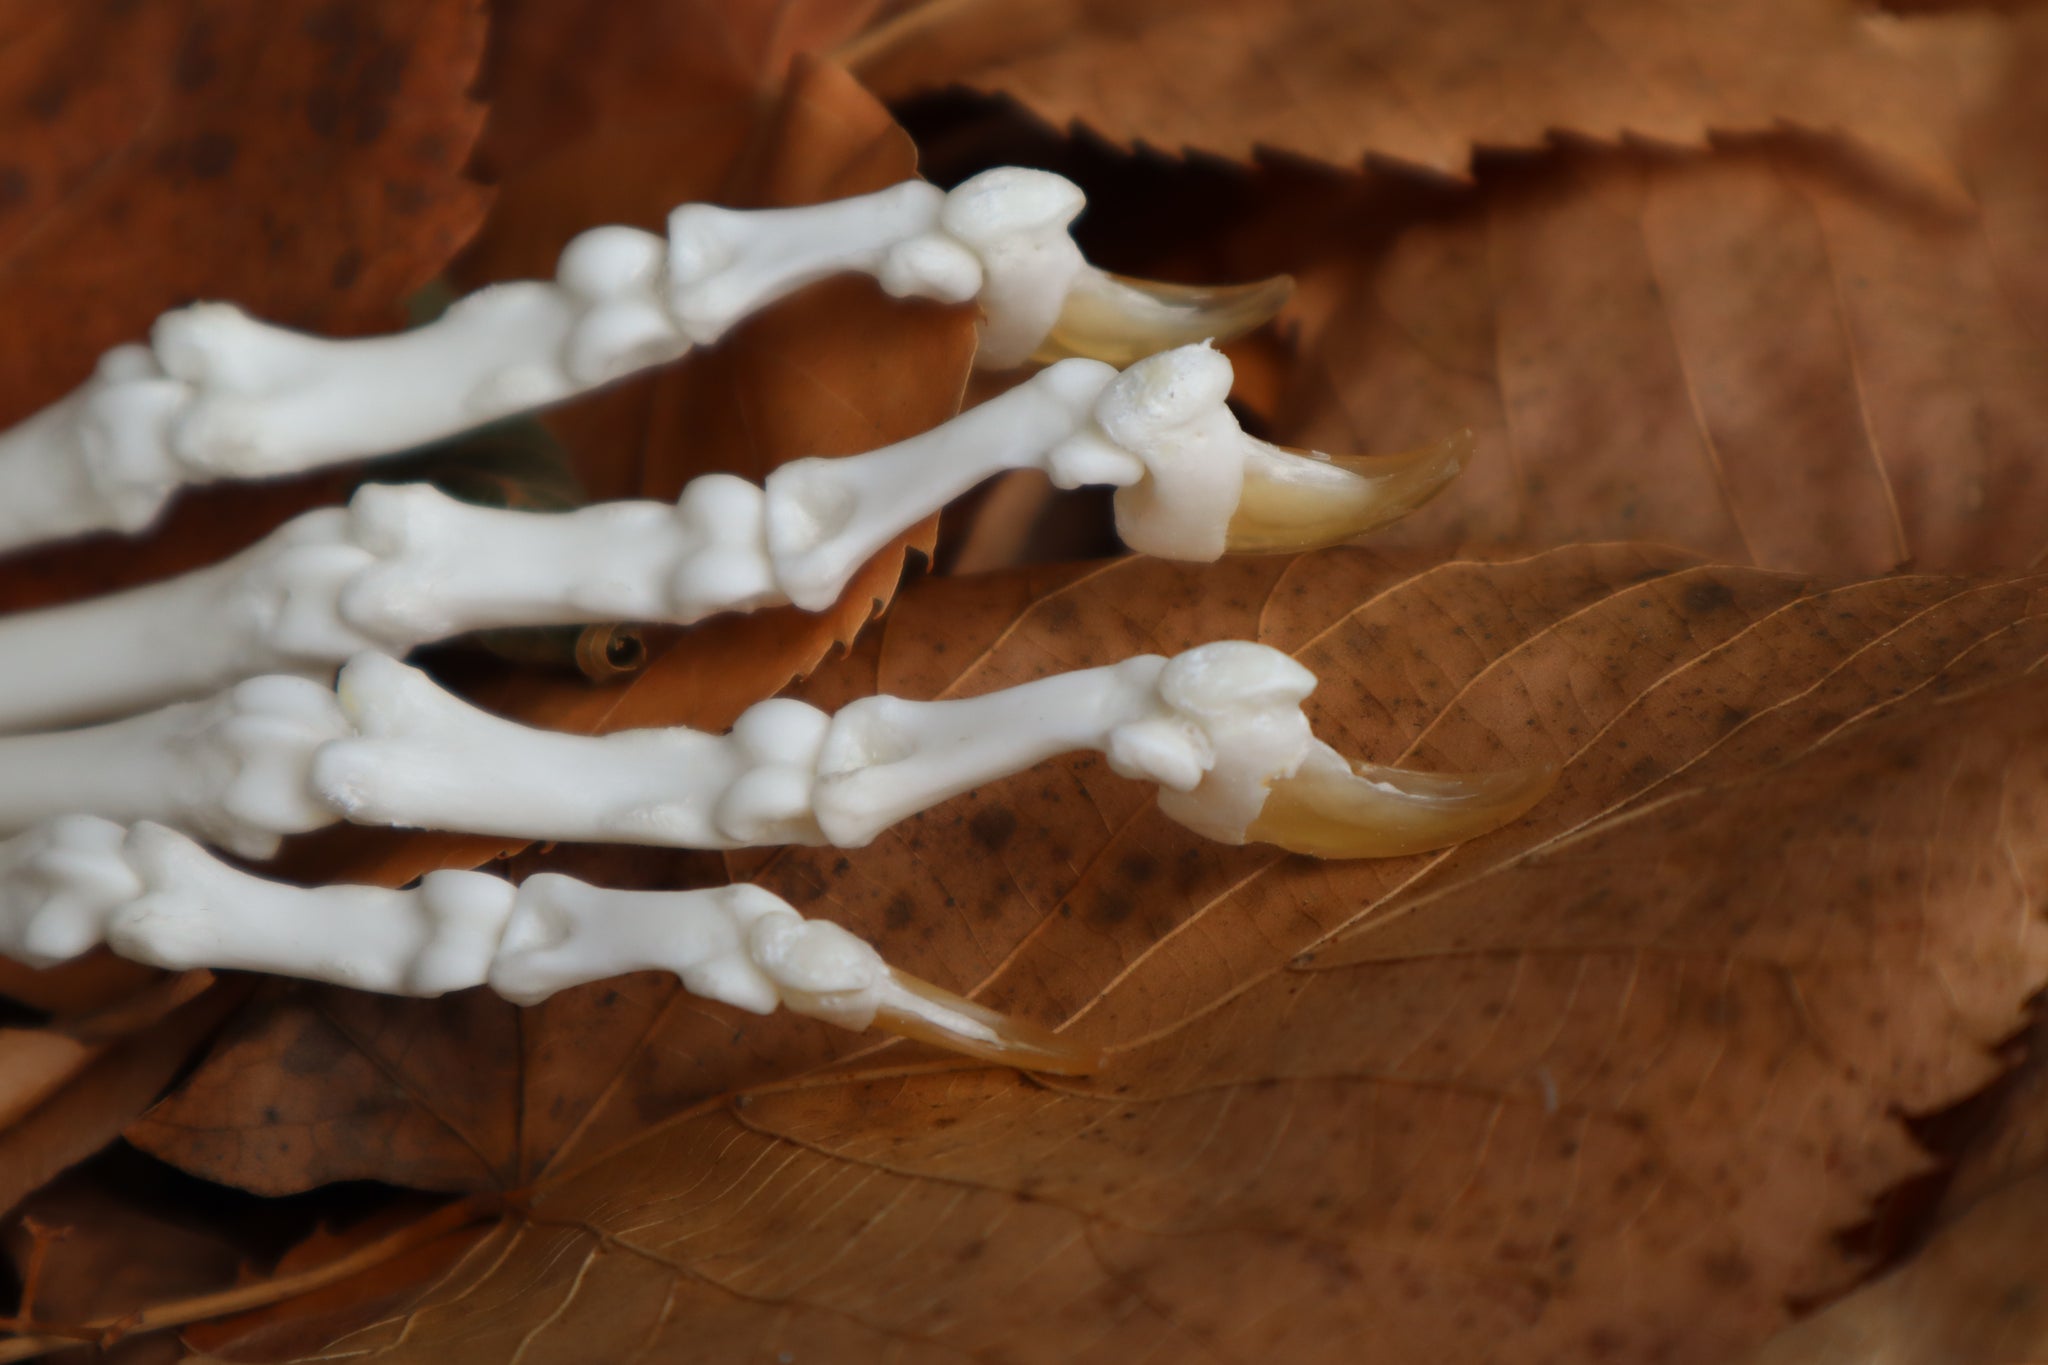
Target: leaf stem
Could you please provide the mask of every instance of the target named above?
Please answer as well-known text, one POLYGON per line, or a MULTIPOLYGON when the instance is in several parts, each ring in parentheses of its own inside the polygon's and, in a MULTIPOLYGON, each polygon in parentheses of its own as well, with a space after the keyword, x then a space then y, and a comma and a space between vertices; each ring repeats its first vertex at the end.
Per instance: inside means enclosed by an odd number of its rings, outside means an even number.
POLYGON ((501 1214, 507 1205, 504 1195, 480 1194, 458 1200, 392 1234, 318 1266, 229 1289, 169 1301, 133 1312, 96 1319, 78 1325, 36 1324, 37 1333, 0 1341, 0 1362, 19 1361, 78 1346, 82 1339, 104 1347, 129 1337, 258 1308, 330 1285, 376 1266, 469 1225, 501 1214))

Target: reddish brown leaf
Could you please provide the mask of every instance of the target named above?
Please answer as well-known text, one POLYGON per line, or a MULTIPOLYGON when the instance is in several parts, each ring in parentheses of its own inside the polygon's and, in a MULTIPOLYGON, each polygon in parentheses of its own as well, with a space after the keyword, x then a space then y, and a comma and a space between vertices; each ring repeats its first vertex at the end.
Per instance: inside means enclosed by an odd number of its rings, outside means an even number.
POLYGON ((435 274, 477 225, 486 194, 460 174, 483 117, 467 94, 481 54, 485 23, 477 0, 288 0, 257 6, 202 0, 136 5, 107 0, 51 7, 26 0, 0 13, 6 56, 0 63, 0 143, 11 149, 0 173, 0 297, 15 325, 0 356, 0 420, 12 421, 81 381, 102 349, 140 337, 158 312, 194 298, 226 298, 280 323, 334 333, 391 326, 397 303, 435 274))
MULTIPOLYGON (((401 302, 437 273, 481 221, 488 193, 462 174, 483 119, 468 93, 483 48, 484 20, 479 0, 289 0, 254 6, 215 0, 44 5, 29 0, 0 12, 0 309, 16 322, 0 345, 0 423, 12 424, 80 383, 107 347, 142 339, 160 312, 196 299, 227 299, 273 321, 331 334, 387 329, 402 322, 401 302)), ((347 484, 340 476, 317 476, 278 487, 217 489, 183 498, 157 533, 133 542, 106 535, 40 555, 12 557, 0 586, 0 609, 16 610, 161 577, 233 553, 294 512, 335 499, 347 484)))
POLYGON ((88 1013, 133 995, 136 991, 162 975, 156 970, 100 951, 47 970, 37 970, 0 956, 0 994, 31 1008, 59 1015, 88 1013))
POLYGON ((1710 132, 1769 130, 1784 123, 1862 137, 1931 183, 1954 185, 1953 157, 1966 107, 1952 64, 1981 72, 1997 30, 1974 15, 1909 21, 1839 0, 1755 0, 1710 6, 1611 0, 1532 6, 1509 0, 1466 0, 1415 7, 1309 0, 1249 7, 1224 0, 927 0, 910 4, 842 51, 841 58, 887 99, 957 84, 1010 95, 1057 127, 1075 121, 1121 142, 1247 158, 1260 147, 1352 166, 1370 154, 1462 176, 1475 146, 1530 147, 1559 130, 1605 140, 1628 135, 1699 146, 1710 132))
MULTIPOLYGON (((1146 791, 1083 756, 986 787, 850 851, 794 850, 760 860, 754 879, 872 939, 909 970, 1109 1042, 1116 1060, 1101 1078, 1053 1086, 779 1018, 684 1003, 650 977, 615 982, 611 999, 564 1002, 588 1027, 525 1035, 523 1074, 500 1078, 497 1103, 552 1136, 526 1150, 532 1222, 510 1224, 488 1270, 377 1329, 376 1346, 396 1361, 463 1352, 539 1362, 686 1349, 714 1358, 813 1352, 838 1360, 947 1358, 999 1349, 1015 1360, 1121 1359, 1137 1346, 1236 1359, 1719 1359, 1783 1322, 1790 1301, 1840 1288, 1863 1264, 1833 1236, 1924 1160, 1895 1116, 1949 1104, 1995 1073, 1991 1050, 2048 971, 2036 889, 2048 875, 2048 780, 2043 579, 1894 578, 1840 586, 1620 545, 1413 571, 1357 550, 1193 570, 1151 563, 917 586, 852 658, 817 675, 807 696, 969 694, 1130 652, 1249 635, 1293 652, 1325 679, 1311 706, 1321 734, 1361 757, 1467 770, 1553 757, 1567 762, 1557 793, 1518 824, 1442 855, 1333 865, 1205 843, 1155 814, 1146 791)), ((459 1122, 434 1041, 390 1018, 380 1059, 432 1121, 459 1122)), ((261 1128, 219 1131, 213 1173, 238 1178, 263 1163, 227 1160, 261 1128)), ((312 1067, 271 1101, 314 1104, 326 1078, 312 1067)), ((607 870, 681 883, 674 870, 594 853, 607 870)), ((470 1171, 503 1180, 509 1144, 470 1171)))
POLYGON ((487 92, 493 107, 479 159, 501 188, 498 208, 467 259, 467 269, 488 279, 546 275, 567 239, 599 222, 628 222, 655 230, 677 203, 721 197, 751 148, 758 149, 797 55, 826 50, 859 29, 879 0, 502 0, 494 6, 487 92))

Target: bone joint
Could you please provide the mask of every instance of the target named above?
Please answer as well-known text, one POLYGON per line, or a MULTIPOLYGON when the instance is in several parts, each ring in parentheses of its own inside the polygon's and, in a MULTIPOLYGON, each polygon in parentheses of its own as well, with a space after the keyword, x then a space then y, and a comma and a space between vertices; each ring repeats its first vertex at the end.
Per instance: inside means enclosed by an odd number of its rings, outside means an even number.
POLYGON ((781 1007, 855 1031, 879 1026, 978 1057, 1051 1071, 1087 1071, 1100 1064, 1096 1052, 891 969, 871 945, 829 921, 809 920, 772 893, 747 884, 684 892, 612 891, 550 873, 516 884, 481 872, 438 870, 403 890, 351 885, 299 889, 233 868, 175 830, 148 821, 128 826, 88 815, 49 821, 0 845, 0 952, 33 965, 50 966, 104 943, 126 958, 174 970, 202 967, 269 972, 391 994, 427 997, 486 984, 516 1003, 532 1004, 573 985, 643 970, 669 971, 694 995, 762 1015, 781 1007))
POLYGON ((676 504, 629 500, 558 513, 473 507, 425 485, 365 486, 345 508, 308 512, 234 558, 181 577, 92 601, 0 619, 0 730, 70 723, 207 692, 267 671, 324 679, 348 656, 369 648, 401 655, 415 645, 473 630, 618 620, 688 624, 715 613, 791 602, 810 611, 830 607, 862 564, 902 532, 985 478, 1006 469, 1041 468, 1062 486, 1113 485, 1119 531, 1134 549, 1179 560, 1213 560, 1243 540, 1259 551, 1341 540, 1406 511, 1460 469, 1458 447, 1392 457, 1393 467, 1364 478, 1323 457, 1277 448, 1244 434, 1226 404, 1232 376, 1227 358, 1197 344, 1153 356, 1120 373, 1097 361, 1070 359, 930 432, 861 456, 802 459, 775 469, 763 489, 724 473, 693 479, 676 504))

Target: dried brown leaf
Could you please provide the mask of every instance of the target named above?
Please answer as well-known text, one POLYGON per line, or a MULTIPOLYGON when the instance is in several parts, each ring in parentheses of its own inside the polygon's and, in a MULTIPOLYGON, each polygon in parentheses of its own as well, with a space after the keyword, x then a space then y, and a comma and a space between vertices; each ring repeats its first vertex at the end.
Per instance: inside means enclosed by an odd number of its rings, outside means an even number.
POLYGON ((39 1028, 0 1028, 0 1130, 15 1123, 88 1069, 121 1039, 162 1022, 164 1017, 212 987, 213 974, 200 969, 173 976, 151 973, 142 976, 137 986, 124 997, 39 1028))
POLYGON ((11 422, 78 383, 104 348, 140 337, 158 312, 196 297, 229 299, 282 324, 339 332, 391 326, 396 304, 438 271, 480 221, 487 193, 461 174, 483 117, 468 93, 482 50, 485 23, 477 0, 287 0, 255 7, 207 0, 132 5, 113 0, 52 7, 27 0, 0 12, 5 58, 0 63, 0 144, 10 148, 0 187, 0 294, 14 323, 0 356, 0 418, 11 422))
POLYGON ((38 1321, 73 1323, 130 1312, 167 1298, 233 1281, 242 1257, 230 1238, 191 1219, 177 1219, 143 1208, 73 1174, 34 1194, 19 1211, 34 1227, 18 1222, 6 1232, 6 1245, 17 1267, 26 1267, 39 1232, 47 1239, 33 1307, 38 1321))
MULTIPOLYGON (((463 174, 484 116, 469 94, 484 46, 480 0, 287 0, 254 6, 221 0, 101 1, 56 6, 17 0, 0 8, 0 300, 13 324, 0 341, 0 424, 12 424, 81 383, 106 348, 142 339, 160 312, 199 299, 228 299, 271 321, 335 335, 391 328, 402 321, 401 302, 439 272, 481 222, 489 193, 463 174)), ((10 561, 0 581, 0 609, 19 609, 157 578, 232 553, 292 513, 337 498, 342 478, 322 475, 278 487, 225 488, 183 498, 157 533, 129 542, 106 536, 10 561)))
POLYGON ((0 1128, 10 1125, 89 1065, 103 1049, 103 1045, 83 1042, 57 1030, 0 1028, 0 1128))
POLYGON ((1275 419, 1283 438, 1329 450, 1395 450, 1467 425, 1479 431, 1479 456, 1451 493, 1385 534, 1389 543, 1481 546, 1638 538, 1669 540, 1725 561, 1844 574, 1880 573, 1902 562, 1937 571, 2030 565, 2047 545, 2048 476, 2038 437, 2048 426, 2048 334, 2024 310, 1989 251, 1982 221, 1899 199, 1820 149, 1779 143, 1705 157, 1569 152, 1497 175, 1476 198, 1384 240, 1370 228, 1371 193, 1349 224, 1362 249, 1339 250, 1302 269, 1302 366, 1275 419))
POLYGON ((242 986, 216 985, 166 1015, 156 1026, 109 1047, 0 1135, 0 1213, 66 1169, 108 1144, 162 1093, 205 1039, 247 998, 242 986))
POLYGON ((1420 7, 1317 0, 1250 6, 1223 0, 927 0, 906 6, 843 50, 840 57, 886 99, 958 84, 1009 95, 1057 127, 1077 121, 1119 143, 1247 158, 1262 147, 1350 166, 1371 155, 1463 176, 1475 147, 1538 147, 1555 131, 1609 140, 1627 136, 1698 146, 1713 132, 1764 131, 1785 124, 1860 137, 1931 185, 1955 187, 1954 159, 1969 92, 1997 48, 1998 26, 1972 14, 1908 20, 1844 0, 1753 0, 1705 6, 1672 0, 1591 0, 1534 6, 1512 0, 1457 0, 1420 7))
MULTIPOLYGON (((973 694, 1081 663, 1222 637, 1262 637, 1318 670, 1317 729, 1358 756, 1460 770, 1563 759, 1557 793, 1517 824, 1442 855, 1335 865, 1206 843, 1156 815, 1146 791, 1080 756, 980 789, 852 851, 790 850, 750 867, 754 880, 869 937, 906 969, 1110 1043, 1114 1065, 1093 1081, 1046 1084, 783 1017, 754 1020, 631 977, 572 1005, 583 1027, 526 1032, 496 1104, 551 1137, 471 1163, 471 1179, 530 1176, 515 1216, 447 1288, 336 1346, 383 1359, 581 1360, 686 1350, 705 1357, 1121 1359, 1140 1349, 1222 1359, 1719 1359, 1782 1324, 1792 1301, 1840 1289, 1866 1264, 1834 1236, 1925 1160, 1896 1116, 1948 1105, 1997 1073, 1994 1051, 2048 971, 2039 907, 2048 795, 2045 580, 1903 577, 1836 585, 1644 547, 1604 546, 1416 571, 1359 550, 1192 570, 1150 562, 917 585, 853 657, 818 674, 807 696, 973 694)), ((472 1112, 416 1014, 412 1032, 388 1018, 380 1058, 429 1122, 460 1128, 472 1112)), ((314 1065, 276 1097, 313 1104, 327 1077, 314 1065)), ((594 850, 590 861, 659 881, 673 871, 594 850)), ((215 1152, 264 1139, 253 1110, 215 1152)))
POLYGON ((0 956, 0 995, 36 1010, 59 1015, 89 1013, 124 999, 162 975, 155 969, 121 959, 102 950, 49 969, 38 970, 0 956))

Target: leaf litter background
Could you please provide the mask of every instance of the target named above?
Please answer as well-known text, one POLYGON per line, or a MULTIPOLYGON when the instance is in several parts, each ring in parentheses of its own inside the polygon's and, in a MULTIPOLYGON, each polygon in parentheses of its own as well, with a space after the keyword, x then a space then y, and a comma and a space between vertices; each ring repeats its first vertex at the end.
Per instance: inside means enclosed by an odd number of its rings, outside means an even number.
MULTIPOLYGON (((88 962, 0 976, 0 1173, 30 1326, 4 1359, 90 1323, 123 1359, 1249 1359, 1823 1361, 2014 1359, 2040 1350, 2042 1091, 2026 1031, 2044 961, 2043 438, 2048 428, 2048 186, 2038 8, 1451 4, 1424 21, 1390 7, 810 3, 194 4, 0 14, 11 167, 0 171, 1 280, 23 328, 5 418, 47 402, 166 305, 203 294, 323 331, 376 330, 436 271, 461 287, 543 271, 569 234, 697 198, 789 204, 1022 159, 1074 174, 1092 194, 1083 240, 1111 267, 1198 280, 1290 270, 1302 287, 1278 326, 1234 348, 1248 424, 1323 449, 1394 449, 1470 424, 1483 456, 1447 497, 1367 548, 1203 567, 1032 562, 1094 543, 1101 506, 1011 482, 904 546, 995 572, 918 579, 856 640, 905 563, 894 549, 822 620, 781 613, 658 638, 647 670, 604 688, 449 653, 444 673, 493 705, 551 725, 717 724, 786 685, 826 705, 869 692, 965 695, 1141 650, 1259 637, 1317 668, 1317 730, 1356 755, 1455 768, 1560 759, 1559 791, 1516 825, 1442 855, 1333 865, 1197 841, 1091 759, 1066 760, 953 801, 859 849, 706 856, 351 832, 293 848, 291 875, 392 880, 493 858, 647 887, 748 877, 868 935, 908 969, 1113 1045, 1103 1076, 1049 1083, 787 1019, 744 1017, 635 976, 519 1011, 476 993, 431 1003, 88 962)), ((691 473, 871 447, 940 421, 963 398, 971 320, 843 281, 805 294, 707 354, 549 417, 593 494, 668 496, 691 473)), ((77 595, 213 558, 348 483, 336 477, 193 497, 158 536, 23 556, 5 577, 10 605, 77 595)))

